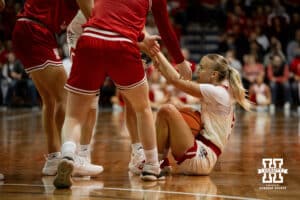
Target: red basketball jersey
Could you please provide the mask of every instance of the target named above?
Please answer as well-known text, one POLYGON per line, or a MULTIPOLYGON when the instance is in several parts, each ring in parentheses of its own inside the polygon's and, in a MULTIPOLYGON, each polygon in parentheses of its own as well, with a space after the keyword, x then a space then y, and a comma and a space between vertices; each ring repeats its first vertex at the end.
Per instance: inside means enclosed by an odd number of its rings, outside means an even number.
POLYGON ((24 9, 18 16, 18 18, 23 17, 29 18, 37 21, 41 23, 49 29, 52 33, 58 33, 68 25, 76 14, 79 8, 78 8, 76 0, 27 0, 24 5, 24 9))
POLYGON ((181 63, 184 59, 182 54, 174 31, 169 21, 168 16, 167 9, 166 0, 95 0, 95 3, 91 18, 89 20, 85 26, 89 26, 111 31, 116 32, 132 40, 132 41, 136 41, 142 30, 144 26, 146 21, 146 16, 151 9, 161 36, 168 50, 174 59, 176 63, 181 63))
POLYGON ((147 14, 149 10, 149 0, 128 0, 124 1, 116 0, 96 0, 95 3, 91 19, 87 22, 86 26, 98 27, 99 28, 116 32, 134 41, 136 41, 145 24, 147 14))

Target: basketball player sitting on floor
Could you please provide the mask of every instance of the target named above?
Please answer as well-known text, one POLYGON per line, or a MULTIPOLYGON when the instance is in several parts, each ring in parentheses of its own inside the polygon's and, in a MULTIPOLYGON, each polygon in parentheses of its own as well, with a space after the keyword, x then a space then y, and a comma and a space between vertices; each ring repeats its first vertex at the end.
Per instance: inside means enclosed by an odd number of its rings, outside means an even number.
POLYGON ((208 54, 201 59, 200 66, 198 72, 198 83, 191 81, 183 80, 161 53, 156 56, 155 64, 169 82, 179 89, 195 97, 199 98, 201 106, 201 114, 187 109, 181 110, 170 104, 166 104, 158 111, 156 123, 157 141, 159 157, 164 162, 160 164, 163 170, 170 169, 167 156, 169 149, 177 162, 175 166, 176 173, 191 175, 206 175, 211 172, 218 158, 224 149, 232 130, 234 121, 234 103, 239 103, 244 109, 249 110, 251 105, 246 98, 246 92, 243 86, 238 72, 230 66, 225 58, 217 54, 208 54), (190 115, 190 119, 186 122, 183 118, 188 119, 187 115, 190 115), (194 122, 191 118, 195 118, 194 122))

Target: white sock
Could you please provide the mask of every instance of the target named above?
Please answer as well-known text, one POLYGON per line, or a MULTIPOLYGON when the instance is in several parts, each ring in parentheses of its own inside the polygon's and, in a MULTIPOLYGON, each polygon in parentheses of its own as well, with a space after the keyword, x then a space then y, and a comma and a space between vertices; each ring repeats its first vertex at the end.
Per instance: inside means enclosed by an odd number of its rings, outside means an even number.
POLYGON ((76 145, 75 143, 71 141, 69 141, 65 142, 62 146, 62 150, 61 148, 62 153, 62 157, 69 157, 73 159, 74 159, 76 150, 76 145))
POLYGON ((151 163, 153 165, 159 165, 158 159, 158 155, 157 148, 154 148, 150 150, 144 150, 146 161, 146 163, 151 163))
POLYGON ((133 152, 137 152, 141 149, 143 149, 143 147, 141 143, 133 143, 135 144, 131 144, 132 150, 133 152))

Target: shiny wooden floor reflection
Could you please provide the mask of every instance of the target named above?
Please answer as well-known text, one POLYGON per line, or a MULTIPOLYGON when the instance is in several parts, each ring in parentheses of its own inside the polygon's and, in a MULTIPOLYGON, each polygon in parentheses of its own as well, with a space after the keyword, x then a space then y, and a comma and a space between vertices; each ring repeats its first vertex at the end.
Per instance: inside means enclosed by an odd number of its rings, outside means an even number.
POLYGON ((176 176, 168 177, 165 182, 142 182, 138 177, 129 175, 127 169, 130 153, 130 140, 122 125, 122 114, 104 112, 99 114, 97 129, 94 139, 94 149, 92 157, 93 162, 104 166, 105 172, 93 180, 77 179, 70 190, 55 190, 52 184, 53 177, 41 177, 41 170, 44 163, 44 155, 46 151, 45 138, 41 128, 41 113, 28 110, 10 110, 5 112, 0 112, 0 172, 5 174, 6 178, 0 185, 0 200, 41 199, 66 200, 89 199, 147 199, 151 200, 166 199, 178 200, 223 199, 300 199, 300 118, 294 116, 286 117, 279 113, 273 116, 264 113, 252 114, 238 113, 235 131, 231 137, 225 151, 221 156, 214 170, 210 176, 176 176), (267 190, 262 188, 267 185, 262 183, 262 175, 258 173, 258 169, 262 168, 262 158, 283 158, 284 162, 282 167, 288 169, 288 174, 283 174, 284 182, 281 189, 267 190))

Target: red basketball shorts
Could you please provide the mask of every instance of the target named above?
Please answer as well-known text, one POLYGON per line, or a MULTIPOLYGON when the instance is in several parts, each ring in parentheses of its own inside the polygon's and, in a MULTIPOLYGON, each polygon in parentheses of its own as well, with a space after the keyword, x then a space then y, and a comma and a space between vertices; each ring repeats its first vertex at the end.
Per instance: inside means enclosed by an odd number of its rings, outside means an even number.
POLYGON ((12 37, 13 47, 15 53, 17 58, 21 61, 24 66, 26 72, 29 73, 33 71, 43 69, 49 65, 56 66, 62 66, 61 58, 58 53, 58 48, 56 40, 54 34, 50 32, 47 28, 37 22, 30 19, 24 18, 20 18, 16 22, 12 37))
POLYGON ((82 35, 79 39, 75 50, 75 54, 73 58, 73 64, 70 76, 65 87, 68 90, 77 93, 89 95, 95 95, 99 93, 99 90, 107 75, 113 80, 116 86, 120 89, 130 89, 140 85, 146 81, 146 78, 141 58, 139 49, 135 43, 128 39, 113 32, 87 27, 86 27, 82 35))

